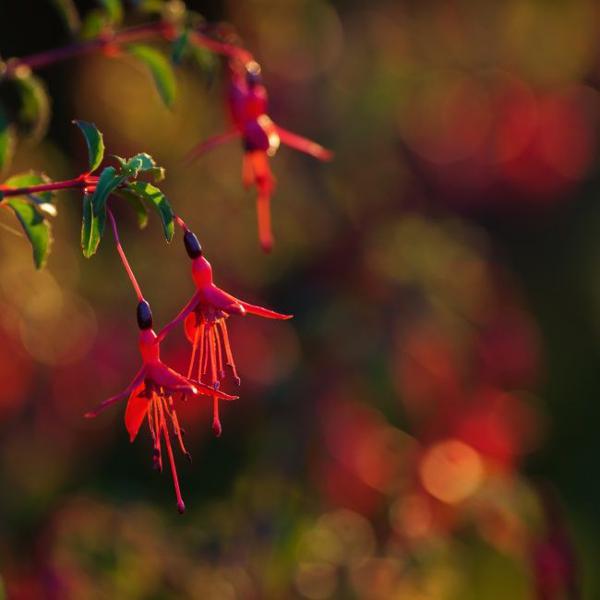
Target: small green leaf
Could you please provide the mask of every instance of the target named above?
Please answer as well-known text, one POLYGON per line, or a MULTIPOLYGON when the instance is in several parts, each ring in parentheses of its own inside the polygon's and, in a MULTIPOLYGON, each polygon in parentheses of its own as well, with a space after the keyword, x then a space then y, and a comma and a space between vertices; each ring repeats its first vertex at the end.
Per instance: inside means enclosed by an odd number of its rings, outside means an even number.
POLYGON ((165 180, 166 172, 163 167, 154 167, 147 170, 146 173, 151 180, 155 183, 165 180))
POLYGON ((100 241, 100 234, 98 228, 98 221, 94 217, 92 207, 92 194, 84 194, 83 201, 82 229, 81 234, 81 244, 84 257, 89 258, 95 253, 100 241))
POLYGON ((164 103, 170 108, 175 100, 176 90, 176 83, 173 71, 169 62, 160 52, 149 46, 139 44, 127 46, 129 53, 144 63, 150 70, 156 85, 158 91, 164 103))
POLYGON ((114 25, 118 25, 122 22, 123 18, 123 8, 121 0, 99 0, 100 3, 105 10, 110 23, 114 25))
POLYGON ((50 104, 48 95, 45 87, 41 80, 29 73, 14 78, 20 98, 20 107, 18 113, 18 119, 20 123, 25 129, 28 135, 36 139, 41 138, 45 133, 48 125, 50 114, 50 104))
POLYGON ((143 199, 151 204, 157 211, 161 219, 165 237, 168 242, 172 240, 174 233, 174 212, 168 200, 161 190, 149 183, 137 181, 128 184, 127 189, 132 191, 143 199))
POLYGON ((95 253, 105 229, 106 217, 106 204, 109 196, 114 191, 124 182, 125 176, 118 174, 115 168, 111 166, 106 168, 102 171, 91 199, 91 207, 92 213, 90 238, 91 242, 87 250, 88 254, 86 255, 86 250, 84 246, 84 256, 88 257, 95 253))
POLYGON ((44 266, 46 262, 51 242, 51 235, 50 226, 44 218, 31 203, 18 197, 13 197, 5 200, 6 204, 12 208, 32 246, 34 263, 38 269, 44 266))
POLYGON ((89 173, 94 172, 100 165, 104 157, 105 148, 102 134, 93 123, 79 120, 75 120, 72 122, 79 127, 83 134, 88 148, 89 166, 89 173))
POLYGON ((189 30, 186 29, 183 33, 176 38, 173 43, 171 49, 171 60, 174 64, 179 65, 189 50, 189 30))
POLYGON ((85 17, 80 32, 80 37, 84 40, 96 39, 100 35, 107 25, 107 17, 103 11, 99 10, 91 10, 85 17))
POLYGON ((16 137, 14 128, 10 122, 4 110, 0 106, 0 171, 9 164, 13 155, 16 142, 16 137))
POLYGON ((77 8, 75 5, 74 0, 50 0, 59 13, 64 23, 72 35, 78 32, 81 26, 81 22, 77 8))
POLYGON ((134 178, 142 171, 142 172, 151 170, 157 167, 153 158, 148 153, 139 153, 125 162, 120 157, 116 157, 119 161, 122 168, 122 174, 134 178))
MULTIPOLYGON (((9 187, 27 187, 47 183, 51 181, 45 174, 32 171, 17 174, 10 177, 4 184, 9 187)), ((52 204, 53 192, 49 191, 35 193, 19 196, 20 199, 26 200, 33 204, 44 213, 50 216, 56 216, 57 212, 56 207, 52 204)))
POLYGON ((149 218, 149 212, 139 195, 127 188, 123 188, 116 191, 115 195, 126 201, 135 211, 139 228, 143 229, 147 226, 149 218))
POLYGON ((92 231, 92 227, 94 220, 94 215, 92 211, 92 198, 91 194, 83 194, 83 213, 81 221, 81 248, 85 257, 88 258, 93 255, 100 242, 98 236, 98 241, 93 239, 92 231))

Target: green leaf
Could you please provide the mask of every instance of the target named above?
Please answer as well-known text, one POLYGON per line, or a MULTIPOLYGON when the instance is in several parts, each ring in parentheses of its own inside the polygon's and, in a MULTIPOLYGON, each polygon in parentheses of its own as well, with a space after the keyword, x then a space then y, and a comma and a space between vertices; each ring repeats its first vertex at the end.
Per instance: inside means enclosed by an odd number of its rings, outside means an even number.
POLYGON ((77 8, 75 5, 74 0, 50 0, 59 13, 64 23, 72 35, 78 32, 81 26, 81 22, 77 8))
MULTIPOLYGON (((11 187, 27 187, 47 183, 51 181, 45 174, 32 171, 26 172, 14 175, 4 182, 4 185, 11 187)), ((17 197, 30 202, 35 205, 40 210, 50 216, 56 216, 57 212, 56 207, 52 204, 53 192, 49 191, 39 192, 33 194, 29 194, 17 197)))
POLYGON ((10 122, 4 110, 0 106, 0 171, 9 164, 12 159, 16 142, 16 137, 14 128, 10 122))
POLYGON ((79 127, 83 134, 88 148, 89 168, 90 173, 95 171, 100 165, 104 157, 105 148, 102 134, 93 123, 80 120, 75 120, 72 122, 79 127))
POLYGON ((106 205, 109 195, 118 188, 125 179, 125 176, 118 174, 115 168, 111 166, 104 169, 101 174, 97 183, 96 188, 90 200, 91 206, 91 213, 89 238, 85 238, 90 244, 83 244, 84 239, 86 207, 84 202, 84 225, 82 231, 82 244, 84 252, 84 256, 89 257, 96 252, 101 239, 104 232, 106 220, 106 205))
POLYGON ((13 197, 5 200, 6 204, 12 208, 32 246, 34 263, 38 269, 44 266, 46 262, 51 242, 51 235, 50 226, 44 218, 31 203, 18 197, 13 197))
POLYGON ((100 241, 100 234, 98 228, 98 221, 94 217, 92 207, 92 194, 84 194, 83 201, 82 227, 81 234, 81 244, 84 257, 89 258, 95 253, 100 241))
POLYGON ((156 183, 164 180, 166 175, 166 170, 162 167, 154 167, 147 170, 146 173, 154 183, 156 183))
POLYGON ((21 125, 26 129, 27 133, 35 139, 39 139, 45 134, 48 124, 50 116, 50 105, 49 98, 44 85, 40 80, 29 72, 17 77, 13 80, 17 88, 20 98, 20 107, 18 113, 18 119, 21 125))
POLYGON ((156 168, 156 164, 153 158, 148 153, 140 153, 125 161, 121 157, 116 157, 119 161, 122 168, 122 174, 134 178, 141 172, 152 170, 156 168))
POLYGON ((107 23, 107 17, 102 10, 92 10, 85 16, 80 33, 80 37, 84 40, 96 39, 102 32, 105 28, 107 23))
POLYGON ((189 30, 186 29, 183 33, 176 38, 173 43, 171 49, 171 60, 174 64, 179 65, 189 50, 189 30))
POLYGON ((166 106, 170 108, 175 100, 176 90, 176 83, 173 71, 169 62, 160 52, 149 46, 138 44, 128 46, 129 53, 145 64, 150 70, 156 85, 158 92, 166 106))
POLYGON ((147 226, 149 218, 149 212, 139 195, 127 188, 123 188, 116 191, 115 195, 126 201, 135 211, 139 228, 143 229, 147 226))
POLYGON ((122 22, 123 18, 123 8, 121 0, 99 0, 100 3, 105 10, 110 23, 114 25, 118 25, 122 22))
POLYGON ((132 191, 143 199, 151 204, 157 211, 161 219, 165 237, 168 242, 172 240, 174 233, 174 212, 168 200, 161 190, 151 184, 146 182, 137 181, 128 184, 127 189, 132 191))

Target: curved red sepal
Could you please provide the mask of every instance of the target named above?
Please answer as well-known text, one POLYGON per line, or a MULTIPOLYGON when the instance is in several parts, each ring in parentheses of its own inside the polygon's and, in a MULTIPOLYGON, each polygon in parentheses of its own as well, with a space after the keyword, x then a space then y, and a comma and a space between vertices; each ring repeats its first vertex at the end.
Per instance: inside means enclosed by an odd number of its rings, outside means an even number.
POLYGON ((129 398, 124 416, 125 425, 130 437, 130 441, 133 442, 136 437, 143 422, 147 414, 150 401, 150 399, 139 395, 145 387, 142 384, 136 388, 129 398))
POLYGON ((187 316, 184 321, 184 329, 185 335, 189 342, 193 344, 196 339, 196 332, 199 325, 196 318, 196 314, 193 312, 187 316))
POLYGON ((243 306, 247 313, 266 318, 272 319, 283 320, 287 320, 293 318, 293 315, 284 314, 259 306, 255 305, 242 301, 237 301, 243 306))

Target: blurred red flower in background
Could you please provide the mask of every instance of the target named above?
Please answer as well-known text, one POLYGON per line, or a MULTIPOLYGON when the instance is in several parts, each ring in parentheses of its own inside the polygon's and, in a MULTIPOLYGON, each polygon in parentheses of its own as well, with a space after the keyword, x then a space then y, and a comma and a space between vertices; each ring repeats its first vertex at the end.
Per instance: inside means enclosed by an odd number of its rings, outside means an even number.
POLYGON ((244 149, 242 180, 245 187, 255 186, 257 191, 257 213, 260 244, 264 251, 269 252, 274 244, 271 225, 270 202, 276 181, 269 164, 269 157, 274 156, 281 143, 323 161, 332 159, 332 153, 317 143, 284 129, 273 122, 267 113, 268 105, 268 93, 262 81, 260 65, 254 61, 245 62, 229 61, 230 83, 228 97, 229 112, 233 125, 233 129, 201 143, 191 150, 187 160, 193 160, 212 148, 237 137, 242 137, 244 149))

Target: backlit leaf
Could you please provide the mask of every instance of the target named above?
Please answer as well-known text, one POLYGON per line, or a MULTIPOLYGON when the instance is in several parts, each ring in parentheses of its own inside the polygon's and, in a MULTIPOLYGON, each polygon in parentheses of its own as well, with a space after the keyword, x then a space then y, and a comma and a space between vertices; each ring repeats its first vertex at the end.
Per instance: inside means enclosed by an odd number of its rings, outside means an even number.
POLYGON ((38 269, 44 266, 46 262, 51 242, 51 236, 50 225, 31 203, 19 197, 12 197, 5 200, 6 204, 13 210, 31 244, 33 253, 34 264, 38 269))
POLYGON ((100 165, 104 157, 105 148, 102 134, 93 123, 79 120, 72 121, 79 127, 83 134, 88 148, 88 157, 89 171, 90 173, 96 170, 100 165))
POLYGON ((161 190, 151 184, 146 182, 137 181, 128 184, 127 188, 139 196, 144 200, 152 205, 159 215, 161 219, 166 240, 170 242, 174 234, 174 212, 168 200, 161 190))
MULTIPOLYGON (((101 174, 97 183, 96 188, 91 198, 91 207, 92 215, 90 229, 90 243, 84 247, 84 255, 88 257, 94 254, 97 249, 105 229, 106 217, 106 204, 110 194, 116 190, 125 180, 125 176, 118 173, 114 167, 111 166, 104 169, 101 174)), ((84 218, 85 216, 85 204, 84 206, 84 218)))
POLYGON ((176 91, 176 83, 174 74, 171 66, 168 60, 157 50, 149 46, 139 44, 127 46, 129 53, 145 64, 150 70, 160 96, 167 107, 171 107, 175 99, 176 91))
POLYGON ((123 188, 116 191, 115 195, 126 201, 135 211, 139 228, 143 229, 147 226, 149 218, 149 211, 139 195, 127 188, 123 188))

